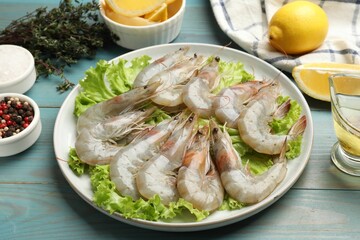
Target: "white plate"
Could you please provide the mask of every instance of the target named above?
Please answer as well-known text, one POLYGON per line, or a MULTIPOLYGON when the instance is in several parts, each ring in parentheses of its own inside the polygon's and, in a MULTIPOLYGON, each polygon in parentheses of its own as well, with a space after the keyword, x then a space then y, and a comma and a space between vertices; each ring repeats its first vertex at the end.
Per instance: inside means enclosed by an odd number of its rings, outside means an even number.
POLYGON ((270 196, 259 203, 238 210, 230 211, 216 211, 203 221, 197 222, 191 222, 184 220, 174 222, 157 222, 134 219, 127 219, 118 214, 110 214, 92 203, 92 193, 88 176, 77 177, 69 167, 67 163, 69 148, 74 146, 76 134, 76 119, 73 114, 75 97, 79 94, 79 86, 75 87, 64 102, 59 112, 55 123, 54 132, 54 148, 58 163, 62 172, 69 183, 78 194, 86 201, 100 211, 120 221, 143 228, 166 231, 194 231, 210 229, 230 224, 247 218, 259 212, 268 207, 289 190, 301 175, 308 161, 312 147, 313 141, 313 124, 309 106, 301 93, 293 83, 293 82, 271 65, 253 56, 243 52, 229 48, 214 45, 202 44, 185 43, 181 44, 168 44, 145 48, 125 54, 119 57, 129 60, 142 55, 148 55, 155 59, 169 52, 171 52, 183 46, 190 46, 189 54, 194 53, 202 54, 207 56, 214 55, 220 56, 223 61, 239 61, 243 63, 247 71, 254 74, 258 80, 278 78, 284 90, 284 94, 289 96, 297 101, 303 108, 303 113, 307 118, 307 126, 304 135, 301 156, 288 162, 288 171, 286 177, 270 196))

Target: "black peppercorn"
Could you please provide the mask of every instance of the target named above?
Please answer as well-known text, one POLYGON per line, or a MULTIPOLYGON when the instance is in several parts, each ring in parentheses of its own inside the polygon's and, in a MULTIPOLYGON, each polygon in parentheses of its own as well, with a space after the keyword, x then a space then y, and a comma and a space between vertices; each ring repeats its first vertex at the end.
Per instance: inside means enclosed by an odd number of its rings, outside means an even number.
POLYGON ((9 96, 3 98, 5 99, 0 100, 0 139, 13 136, 22 131, 33 121, 34 117, 34 112, 32 106, 27 102, 14 97, 9 96))

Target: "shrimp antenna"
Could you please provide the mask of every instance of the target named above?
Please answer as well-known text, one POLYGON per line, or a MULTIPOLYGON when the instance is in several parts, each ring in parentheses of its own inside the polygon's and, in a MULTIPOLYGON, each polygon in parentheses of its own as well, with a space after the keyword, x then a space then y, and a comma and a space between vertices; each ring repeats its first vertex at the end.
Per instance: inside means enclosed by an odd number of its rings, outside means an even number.
POLYGON ((158 88, 162 85, 158 82, 153 82, 155 83, 151 83, 150 85, 143 86, 138 88, 148 88, 150 86, 157 86, 156 91, 155 89, 154 93, 150 94, 151 95, 138 101, 133 104, 137 105, 141 103, 143 103, 149 100, 155 96, 159 93, 158 90, 158 88))
POLYGON ((58 157, 55 158, 59 161, 66 162, 67 162, 69 161, 58 157))
POLYGON ((227 47, 229 47, 232 43, 232 41, 230 41, 230 42, 224 45, 219 49, 218 49, 215 51, 214 52, 212 55, 217 55, 220 54, 218 53, 222 51, 227 47))

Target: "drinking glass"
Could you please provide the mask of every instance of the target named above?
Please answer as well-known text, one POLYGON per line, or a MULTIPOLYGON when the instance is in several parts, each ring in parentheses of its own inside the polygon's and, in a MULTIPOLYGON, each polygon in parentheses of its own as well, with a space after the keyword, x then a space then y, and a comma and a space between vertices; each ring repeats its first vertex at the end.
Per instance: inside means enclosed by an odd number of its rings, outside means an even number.
POLYGON ((330 94, 332 114, 335 132, 338 142, 332 147, 331 158, 334 164, 342 171, 351 175, 360 176, 360 73, 358 74, 334 74, 329 77, 330 94))

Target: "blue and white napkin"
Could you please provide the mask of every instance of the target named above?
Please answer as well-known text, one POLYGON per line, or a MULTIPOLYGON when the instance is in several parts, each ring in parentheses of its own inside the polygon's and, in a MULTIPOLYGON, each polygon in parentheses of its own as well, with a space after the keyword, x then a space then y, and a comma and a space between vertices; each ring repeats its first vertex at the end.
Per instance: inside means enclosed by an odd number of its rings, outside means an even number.
POLYGON ((313 62, 330 62, 360 64, 360 1, 356 0, 310 0, 323 8, 327 14, 329 21, 329 32, 323 44, 317 49, 304 55, 294 56, 287 56, 271 47, 268 41, 268 23, 275 12, 283 5, 292 1, 274 0, 210 0, 215 17, 221 29, 236 43, 246 51, 268 62, 278 68, 286 71, 291 72, 294 67, 301 64, 313 62))

